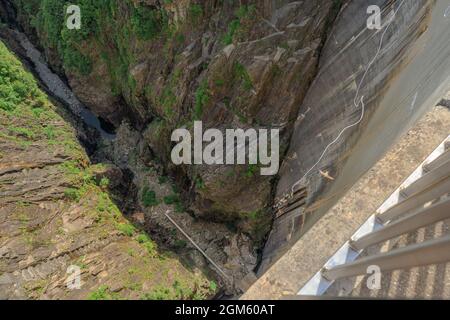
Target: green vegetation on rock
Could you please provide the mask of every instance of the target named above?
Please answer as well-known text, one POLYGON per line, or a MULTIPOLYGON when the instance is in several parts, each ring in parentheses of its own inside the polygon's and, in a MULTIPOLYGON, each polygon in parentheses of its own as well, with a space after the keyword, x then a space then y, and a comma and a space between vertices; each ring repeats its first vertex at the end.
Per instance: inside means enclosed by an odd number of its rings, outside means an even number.
POLYGON ((203 81, 197 89, 195 93, 194 117, 194 118, 198 120, 201 119, 205 106, 207 105, 210 99, 209 91, 208 89, 208 85, 206 81, 203 81))
POLYGON ((158 204, 158 200, 156 198, 156 194, 153 190, 149 190, 149 189, 147 186, 143 188, 142 193, 142 202, 144 206, 144 207, 148 207, 153 206, 158 204))
MULTIPOLYGON (((26 256, 34 256, 37 268, 56 258, 49 255, 55 252, 69 259, 66 263, 80 266, 85 271, 83 275, 83 290, 70 290, 55 283, 64 283, 67 271, 60 266, 40 280, 21 279, 25 297, 32 299, 47 298, 86 299, 99 300, 141 298, 167 288, 171 295, 186 298, 207 298, 213 293, 204 274, 194 272, 183 264, 174 254, 162 251, 150 237, 124 217, 107 188, 110 183, 108 178, 101 178, 95 174, 107 167, 100 164, 92 166, 85 152, 77 139, 70 116, 62 107, 52 102, 39 88, 33 77, 0 41, 0 142, 2 146, 0 161, 4 171, 0 187, 6 196, 0 197, 0 204, 8 224, 1 236, 26 254, 17 259, 0 263, 0 274, 7 274, 25 261, 26 256)), ((144 200, 151 204, 155 199, 148 189, 144 200)))
POLYGON ((73 1, 59 0, 13 0, 18 8, 31 17, 32 21, 31 25, 35 28, 46 46, 55 50, 62 59, 62 63, 67 70, 85 76, 90 74, 93 68, 91 55, 96 51, 93 47, 108 44, 116 48, 121 55, 121 64, 110 64, 113 69, 118 65, 118 70, 111 70, 112 74, 123 78, 123 71, 129 67, 130 59, 129 43, 134 38, 141 40, 152 40, 167 29, 167 18, 166 13, 163 9, 159 9, 141 4, 136 4, 131 0, 120 1, 112 0, 77 0, 73 1), (82 15, 82 28, 71 30, 65 27, 66 19, 65 11, 68 5, 79 5, 82 15))
POLYGON ((231 21, 228 26, 227 31, 223 37, 222 42, 226 45, 232 44, 235 38, 239 39, 244 34, 248 32, 252 22, 255 17, 256 10, 254 5, 241 5, 235 12, 236 18, 231 21))
POLYGON ((53 146, 61 146, 74 159, 82 160, 83 156, 83 151, 81 147, 73 136, 73 132, 68 126, 64 127, 56 127, 52 125, 53 122, 62 120, 61 116, 55 112, 55 108, 38 86, 32 75, 24 70, 21 63, 13 56, 10 53, 4 44, 0 42, 0 118, 4 125, 0 129, 0 136, 25 147, 37 141, 46 141, 47 144, 53 146))

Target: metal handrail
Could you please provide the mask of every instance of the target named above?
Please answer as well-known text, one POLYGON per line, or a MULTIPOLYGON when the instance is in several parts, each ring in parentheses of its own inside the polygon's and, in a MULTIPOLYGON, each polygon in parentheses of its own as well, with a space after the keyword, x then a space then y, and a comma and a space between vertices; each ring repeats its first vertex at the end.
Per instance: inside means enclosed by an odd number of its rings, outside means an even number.
POLYGON ((450 261, 450 235, 408 246, 385 253, 378 254, 360 259, 348 264, 340 265, 330 269, 324 268, 321 275, 328 280, 336 280, 340 278, 348 277, 366 274, 368 266, 377 265, 381 270, 386 271, 440 263, 450 261))
POLYGON ((424 171, 427 172, 431 171, 439 167, 450 160, 450 148, 449 148, 441 155, 438 158, 431 162, 424 165, 423 168, 424 171))
POLYGON ((357 260, 367 247, 383 242, 432 224, 450 218, 450 136, 448 136, 427 158, 379 208, 376 213, 370 216, 353 235, 351 239, 341 246, 324 265, 299 291, 299 295, 323 295, 336 279, 367 274, 369 266, 376 265, 380 270, 387 271, 439 263, 450 261, 450 235, 440 238, 381 253, 357 260))
POLYGON ((406 198, 418 193, 433 185, 437 182, 445 178, 450 176, 450 160, 443 163, 432 170, 428 172, 420 178, 405 188, 401 189, 401 195, 406 198))
POLYGON ((381 214, 377 215, 377 218, 384 223, 394 219, 429 202, 434 200, 447 193, 450 191, 450 176, 445 179, 440 181, 432 186, 417 194, 403 201, 392 207, 385 212, 381 214))
MULTIPOLYGON (((404 188, 400 190, 399 196, 405 198, 384 212, 375 216, 382 227, 364 235, 359 238, 350 240, 349 245, 354 251, 360 251, 368 247, 446 219, 450 217, 450 199, 447 195, 450 191, 450 169, 449 150, 445 150, 441 155, 429 163, 422 165, 422 176, 404 188), (430 201, 435 201, 436 203, 426 206, 430 201), (399 220, 391 221, 397 218, 399 220)), ((383 271, 414 267, 450 261, 450 235, 444 237, 408 246, 388 252, 381 253, 352 262, 328 268, 323 268, 321 275, 330 282, 340 278, 365 274, 369 266, 376 265, 383 271)))
POLYGON ((450 198, 447 199, 408 215, 379 229, 360 238, 350 242, 350 246, 356 250, 361 250, 373 245, 393 238, 401 235, 446 219, 450 217, 450 198))

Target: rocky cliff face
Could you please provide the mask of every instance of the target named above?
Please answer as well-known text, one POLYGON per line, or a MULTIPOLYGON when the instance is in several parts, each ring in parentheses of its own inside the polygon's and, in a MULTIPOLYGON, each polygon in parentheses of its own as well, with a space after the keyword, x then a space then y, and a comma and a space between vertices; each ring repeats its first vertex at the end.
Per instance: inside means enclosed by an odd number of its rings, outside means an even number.
POLYGON ((216 289, 199 269, 191 269, 186 262, 161 249, 140 229, 132 225, 123 215, 115 203, 116 199, 109 190, 120 187, 114 181, 124 180, 118 168, 101 164, 91 165, 89 159, 76 138, 70 115, 57 104, 51 102, 39 88, 32 76, 24 70, 22 65, 8 50, 0 41, 0 299, 14 298, 45 299, 103 299, 136 298, 152 299, 171 298, 205 298, 212 295, 216 289), (76 290, 67 284, 72 283, 69 277, 75 269, 80 270, 81 288, 76 290))
POLYGON ((195 215, 210 220, 229 223, 250 235, 256 241, 261 241, 267 232, 272 218, 269 209, 274 179, 260 176, 254 166, 174 166, 170 160, 170 135, 175 128, 183 127, 191 129, 193 120, 202 120, 205 128, 281 128, 281 154, 287 149, 299 107, 316 72, 319 54, 326 37, 326 33, 338 11, 339 3, 331 0, 309 1, 223 1, 78 1, 82 14, 82 29, 69 31, 64 26, 64 1, 43 0, 25 1, 12 1, 17 11, 17 20, 27 33, 42 47, 51 66, 66 77, 77 96, 94 112, 117 128, 126 120, 141 134, 144 141, 185 192, 195 215))

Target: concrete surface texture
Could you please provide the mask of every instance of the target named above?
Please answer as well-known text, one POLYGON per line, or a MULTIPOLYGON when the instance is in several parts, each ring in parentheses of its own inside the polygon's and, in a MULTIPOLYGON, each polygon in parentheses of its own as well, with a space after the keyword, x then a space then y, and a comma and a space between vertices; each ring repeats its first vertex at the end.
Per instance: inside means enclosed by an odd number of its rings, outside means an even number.
POLYGON ((378 31, 366 29, 367 3, 362 1, 352 1, 343 7, 322 53, 319 71, 301 107, 287 157, 280 170, 280 181, 277 187, 277 200, 282 201, 299 181, 308 188, 308 201, 305 213, 295 210, 276 219, 265 249, 260 274, 288 249, 349 190, 351 186, 387 152, 394 142, 412 126, 426 111, 429 106, 435 105, 444 95, 450 86, 450 34, 448 30, 450 19, 444 15, 450 1, 373 1, 383 9, 383 29, 378 31), (390 21, 388 14, 396 11, 395 17, 390 21))
MULTIPOLYGON (((353 186, 348 193, 320 220, 278 261, 243 295, 240 299, 278 299, 294 294, 319 270, 334 252, 342 246, 361 225, 385 200, 424 160, 448 135, 450 131, 450 111, 444 107, 434 107, 410 131, 406 133, 384 157, 353 186)), ((400 273, 396 272, 382 277, 383 284, 382 289, 375 293, 356 288, 352 292, 352 296, 403 297, 426 297, 447 296, 450 288, 450 274, 447 266, 436 266, 428 268, 417 268, 406 273, 400 273)), ((422 240, 445 231, 447 227, 444 223, 430 228, 434 231, 419 230, 417 234, 405 236, 408 241, 422 240)), ((331 296, 344 295, 344 292, 334 292, 332 287, 327 294, 331 296)), ((404 245, 405 237, 399 241, 395 241, 389 245, 404 245)))

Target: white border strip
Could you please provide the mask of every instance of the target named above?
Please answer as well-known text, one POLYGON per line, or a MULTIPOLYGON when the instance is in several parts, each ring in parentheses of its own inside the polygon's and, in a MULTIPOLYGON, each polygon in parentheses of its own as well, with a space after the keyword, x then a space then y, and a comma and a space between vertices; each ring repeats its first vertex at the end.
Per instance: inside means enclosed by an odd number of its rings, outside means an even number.
MULTIPOLYGON (((424 173, 423 166, 433 161, 445 152, 445 144, 450 141, 450 134, 427 158, 391 195, 378 209, 376 213, 382 213, 402 200, 400 193, 401 189, 405 188, 420 178, 424 173)), ((324 294, 334 281, 329 281, 323 277, 320 269, 299 291, 297 294, 302 295, 318 296, 324 294)), ((349 247, 349 240, 323 265, 327 268, 355 261, 362 251, 356 251, 349 247)), ((376 221, 374 213, 368 219, 353 235, 351 238, 355 240, 382 227, 382 225, 376 221)))

